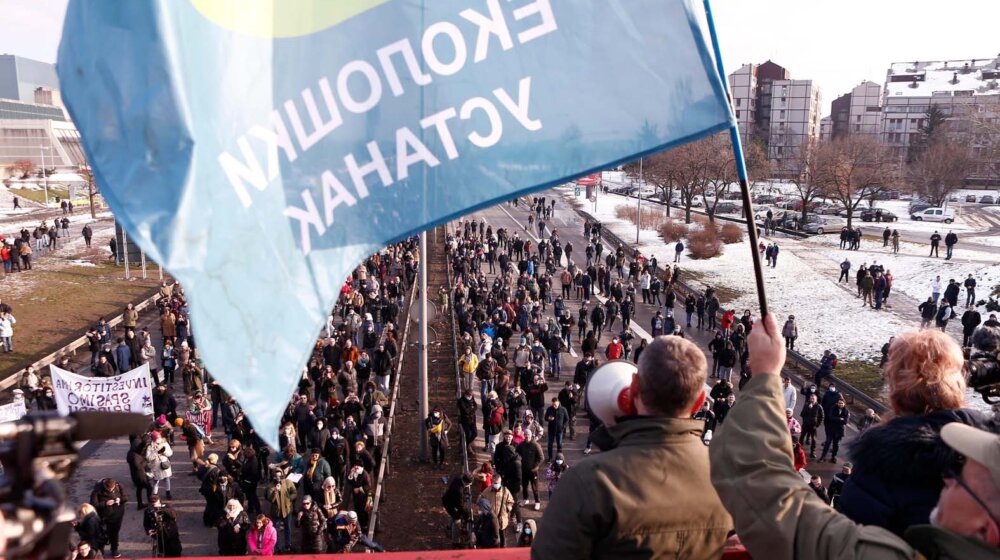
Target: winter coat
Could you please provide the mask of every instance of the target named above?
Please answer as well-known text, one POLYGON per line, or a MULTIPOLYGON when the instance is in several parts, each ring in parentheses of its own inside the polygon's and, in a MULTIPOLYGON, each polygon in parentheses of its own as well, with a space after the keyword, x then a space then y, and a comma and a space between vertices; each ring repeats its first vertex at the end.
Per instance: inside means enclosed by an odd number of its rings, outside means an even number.
POLYGON ((825 411, 820 403, 812 404, 807 402, 803 407, 800 414, 802 421, 802 428, 805 430, 809 430, 817 428, 820 426, 824 425, 825 411))
POLYGON ((271 519, 278 520, 285 518, 293 512, 297 495, 296 484, 284 478, 278 485, 270 484, 267 489, 266 496, 271 505, 271 519))
POLYGON ((604 452, 582 460, 562 475, 559 484, 564 489, 554 493, 546 511, 546 529, 536 536, 532 548, 533 556, 539 558, 647 558, 665 556, 681 558, 719 558, 732 522, 709 481, 708 451, 701 439, 704 423, 700 420, 638 417, 623 421, 611 428, 603 427, 592 433, 593 440, 604 452))
POLYGON ((785 322, 782 331, 782 336, 786 338, 796 338, 798 335, 797 326, 794 320, 790 319, 785 322))
POLYGON ((172 477, 172 469, 169 459, 173 454, 172 448, 168 442, 161 438, 158 443, 153 441, 147 448, 145 455, 146 469, 151 475, 151 481, 159 481, 172 477))
POLYGON ((738 405, 732 410, 733 421, 715 437, 710 447, 712 483, 722 501, 734 515, 735 528, 743 544, 754 558, 807 558, 817 560, 913 560, 917 548, 930 558, 947 559, 966 559, 995 558, 995 550, 982 542, 933 527, 914 528, 907 532, 907 542, 881 528, 858 525, 824 503, 793 468, 791 449, 784 412, 780 378, 775 375, 757 375, 745 385, 738 405), (931 554, 936 548, 940 555, 931 554))
POLYGON ((247 546, 249 554, 253 556, 272 556, 277 542, 277 532, 274 523, 268 523, 262 531, 258 531, 255 523, 251 528, 247 534, 247 546))
POLYGON ((850 420, 850 413, 847 407, 840 408, 835 405, 826 410, 826 417, 824 421, 824 427, 827 438, 843 438, 845 434, 845 430, 850 420))
POLYGON ((533 472, 537 474, 539 468, 544 459, 543 451, 541 445, 535 440, 523 442, 517 446, 517 453, 521 458, 521 469, 523 476, 533 472))
POLYGON ((225 516, 217 522, 218 534, 217 539, 219 550, 220 556, 242 556, 246 554, 248 545, 246 536, 250 526, 250 521, 246 512, 242 511, 234 518, 230 518, 225 516))
POLYGON ((131 479, 135 488, 146 488, 151 482, 149 478, 149 467, 144 453, 140 453, 137 449, 140 444, 138 439, 126 454, 126 461, 128 465, 131 479))
POLYGON ((77 523, 75 530, 81 540, 86 540, 91 543, 93 549, 101 549, 107 542, 107 535, 102 519, 95 513, 89 513, 77 523))
POLYGON ((107 490, 104 485, 103 480, 99 480, 94 486, 90 498, 90 503, 95 507, 100 518, 107 523, 110 520, 120 520, 124 517, 125 507, 128 501, 128 495, 120 483, 116 483, 111 490, 107 490), (108 506, 107 501, 116 499, 118 503, 108 506))
POLYGON ((942 441, 939 434, 942 427, 950 422, 959 422, 980 428, 989 429, 991 424, 985 415, 966 409, 940 411, 924 415, 898 417, 884 424, 870 428, 850 444, 850 455, 854 462, 854 469, 850 478, 845 484, 836 508, 858 523, 883 527, 900 536, 910 526, 928 523, 930 513, 937 503, 943 484, 941 473, 958 459, 958 454, 942 441))
POLYGON ((306 554, 326 552, 326 521, 323 517, 323 512, 315 505, 307 510, 303 509, 301 518, 295 522, 301 528, 300 535, 302 539, 299 552, 306 554))

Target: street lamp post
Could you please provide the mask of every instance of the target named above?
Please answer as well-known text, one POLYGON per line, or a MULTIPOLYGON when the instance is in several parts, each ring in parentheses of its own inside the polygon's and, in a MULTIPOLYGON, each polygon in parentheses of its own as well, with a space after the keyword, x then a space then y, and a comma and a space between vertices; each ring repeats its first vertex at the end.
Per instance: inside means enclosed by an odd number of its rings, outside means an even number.
POLYGON ((636 225, 637 229, 636 234, 636 244, 638 245, 640 241, 641 208, 641 200, 642 196, 641 192, 643 187, 643 158, 640 158, 639 183, 639 187, 637 191, 637 208, 636 225))
POLYGON ((47 208, 49 204, 47 176, 45 169, 45 165, 44 156, 45 150, 48 150, 48 147, 43 144, 40 147, 40 152, 41 158, 43 179, 45 199, 45 204, 47 208))

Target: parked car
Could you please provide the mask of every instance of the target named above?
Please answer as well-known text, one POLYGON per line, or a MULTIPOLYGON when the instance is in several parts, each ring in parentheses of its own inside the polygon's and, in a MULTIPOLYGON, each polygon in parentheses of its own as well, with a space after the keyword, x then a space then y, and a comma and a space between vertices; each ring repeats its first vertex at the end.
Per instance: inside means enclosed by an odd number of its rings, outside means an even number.
POLYGON ((933 205, 927 202, 921 201, 914 201, 909 204, 908 211, 911 215, 917 213, 921 212, 929 208, 933 207, 933 205))
POLYGON ((807 214, 805 221, 802 221, 801 212, 790 212, 783 216, 782 227, 792 230, 804 228, 807 224, 819 222, 825 218, 814 214, 807 214))
POLYGON ((840 207, 831 205, 821 205, 813 209, 814 213, 822 215, 837 215, 840 211, 840 207))
POLYGON ((806 233, 823 235, 828 232, 838 232, 846 225, 846 221, 837 218, 833 218, 816 216, 808 216, 813 220, 808 220, 802 228, 806 233))
POLYGON ((931 221, 948 223, 951 224, 954 220, 954 210, 937 207, 929 207, 919 212, 911 214, 911 218, 915 221, 931 221))
POLYGON ((861 211, 859 216, 862 221, 867 222, 875 221, 878 210, 881 210, 881 222, 893 222, 898 220, 898 216, 892 212, 885 209, 878 209, 866 208, 861 211))
POLYGON ((980 198, 979 203, 982 204, 994 204, 994 197, 990 195, 985 195, 980 198))
POLYGON ((742 206, 739 204, 732 202, 728 202, 720 201, 715 208, 715 214, 739 214, 741 210, 742 206))
POLYGON ((949 202, 958 202, 959 200, 958 196, 956 195, 952 195, 948 197, 949 202))
POLYGON ((969 203, 973 203, 977 202, 977 198, 975 194, 970 194, 965 197, 965 202, 969 203))

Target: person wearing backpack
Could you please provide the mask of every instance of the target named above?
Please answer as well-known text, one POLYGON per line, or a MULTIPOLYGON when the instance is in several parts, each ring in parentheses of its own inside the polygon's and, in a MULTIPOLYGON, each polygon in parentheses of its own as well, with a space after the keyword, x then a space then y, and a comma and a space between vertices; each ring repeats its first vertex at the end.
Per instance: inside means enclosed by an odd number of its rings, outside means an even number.
POLYGON ((941 331, 945 331, 949 320, 953 317, 953 313, 951 303, 946 299, 942 299, 935 317, 935 324, 941 331))

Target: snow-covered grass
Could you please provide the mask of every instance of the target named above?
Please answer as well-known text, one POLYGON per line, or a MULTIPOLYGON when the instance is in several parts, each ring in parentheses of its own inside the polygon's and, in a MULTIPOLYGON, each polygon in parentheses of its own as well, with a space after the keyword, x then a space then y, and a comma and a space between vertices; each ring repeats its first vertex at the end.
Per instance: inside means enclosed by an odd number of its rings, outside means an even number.
MULTIPOLYGON (((797 348, 806 355, 818 358, 825 349, 832 349, 845 359, 869 360, 878 355, 880 347, 890 336, 913 325, 899 320, 889 313, 876 315, 874 311, 862 311, 858 300, 835 284, 832 280, 790 251, 779 253, 778 267, 765 267, 765 282, 770 307, 782 321, 789 315, 795 315, 799 328, 799 338, 796 343, 797 348), (844 317, 856 313, 869 313, 878 320, 865 322, 864 328, 844 317)), ((722 256, 707 260, 691 260, 685 256, 680 264, 682 278, 698 287, 721 286, 734 297, 725 304, 741 313, 745 309, 757 310, 756 286, 752 270, 751 250, 747 242, 724 245, 722 256)), ((630 242, 635 239, 635 226, 616 218, 614 212, 618 197, 599 197, 596 211, 592 202, 582 206, 617 235, 630 242)), ((658 257, 661 262, 672 260, 673 248, 662 241, 654 231, 640 230, 638 247, 645 255, 658 257)), ((675 209, 672 214, 681 215, 675 209)))

